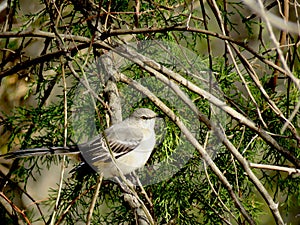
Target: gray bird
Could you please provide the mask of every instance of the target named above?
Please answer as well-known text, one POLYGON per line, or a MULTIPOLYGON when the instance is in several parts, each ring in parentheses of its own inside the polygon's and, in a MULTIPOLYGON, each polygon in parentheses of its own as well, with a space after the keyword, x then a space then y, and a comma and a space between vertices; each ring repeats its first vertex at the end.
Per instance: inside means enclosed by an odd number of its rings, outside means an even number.
POLYGON ((20 150, 2 155, 0 157, 11 158, 46 155, 53 154, 57 155, 80 154, 84 160, 83 164, 87 163, 92 168, 99 173, 103 173, 103 178, 109 178, 119 176, 119 172, 117 166, 121 170, 124 175, 128 174, 145 165, 149 158, 154 148, 156 141, 154 127, 157 114, 151 110, 146 108, 138 108, 126 119, 119 123, 113 125, 105 130, 102 135, 98 135, 90 141, 86 143, 68 147, 61 147, 39 148, 20 150), (113 155, 115 160, 111 160, 113 155))

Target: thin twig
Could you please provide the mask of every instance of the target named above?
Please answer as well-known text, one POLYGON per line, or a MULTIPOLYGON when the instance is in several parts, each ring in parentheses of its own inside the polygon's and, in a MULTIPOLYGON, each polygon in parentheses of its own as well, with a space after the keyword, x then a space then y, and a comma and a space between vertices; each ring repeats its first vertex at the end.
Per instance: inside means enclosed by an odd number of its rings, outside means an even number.
POLYGON ((92 216, 95 205, 98 197, 100 188, 102 183, 103 178, 103 174, 102 173, 98 176, 97 181, 97 183, 95 189, 95 190, 90 206, 87 216, 87 218, 86 225, 90 225, 91 223, 92 216))
POLYGON ((297 173, 295 174, 300 174, 300 169, 286 167, 280 166, 271 165, 261 164, 253 163, 249 163, 249 166, 253 168, 261 169, 272 170, 284 172, 286 172, 290 175, 293 174, 297 173))
MULTIPOLYGON (((277 106, 271 99, 264 88, 259 79, 255 71, 252 66, 247 60, 240 52, 235 46, 232 46, 235 51, 242 62, 244 63, 245 67, 248 71, 248 73, 250 76, 255 85, 257 86, 261 93, 264 98, 267 102, 274 113, 283 120, 285 124, 284 123, 283 129, 285 126, 288 127, 293 134, 294 136, 297 140, 300 145, 300 137, 298 134, 296 129, 292 123, 288 120, 277 106)), ((260 113, 259 111, 259 115, 263 123, 264 122, 262 118, 260 113)), ((297 110, 294 110, 294 112, 296 111, 297 113, 297 110)), ((292 116, 291 120, 293 118, 292 116)))
MULTIPOLYGON (((231 215, 234 220, 238 223, 238 221, 236 217, 235 216, 224 203, 220 197, 220 196, 215 189, 212 183, 207 170, 207 165, 205 161, 203 161, 204 167, 204 171, 208 182, 213 192, 217 197, 217 198, 226 211, 231 215)), ((206 149, 208 138, 210 133, 208 132, 206 136, 205 142, 203 148, 206 149)))
POLYGON ((0 195, 5 201, 9 203, 14 210, 21 214, 26 223, 29 225, 31 224, 28 218, 25 214, 24 211, 17 207, 10 199, 6 197, 4 193, 1 190, 0 195))
POLYGON ((80 194, 68 204, 68 206, 60 216, 57 221, 55 225, 57 225, 61 224, 61 223, 71 208, 76 202, 77 201, 82 197, 84 196, 90 191, 94 188, 96 187, 94 186, 92 186, 92 187, 86 190, 82 193, 80 194))
MULTIPOLYGON (((66 155, 63 155, 61 165, 60 175, 59 186, 56 200, 54 208, 51 219, 50 225, 54 225, 57 212, 58 212, 61 194, 62 192, 64 176, 65 168, 66 155)), ((65 76, 65 67, 62 61, 62 57, 61 59, 62 75, 63 84, 64 102, 64 147, 67 147, 67 131, 68 122, 67 106, 68 108, 67 101, 67 86, 65 76)))
POLYGON ((26 196, 27 198, 31 200, 33 204, 37 207, 37 209, 39 212, 44 223, 46 224, 46 221, 40 206, 38 202, 39 201, 37 201, 29 194, 16 183, 12 181, 12 180, 8 178, 8 176, 3 174, 1 170, 0 173, 0 175, 5 182, 6 180, 6 184, 10 186, 12 186, 12 188, 16 189, 26 196))
POLYGON ((141 190, 142 195, 143 194, 147 201, 151 208, 152 206, 153 208, 153 204, 147 193, 144 188, 138 176, 134 170, 133 174, 137 182, 137 183, 141 190))

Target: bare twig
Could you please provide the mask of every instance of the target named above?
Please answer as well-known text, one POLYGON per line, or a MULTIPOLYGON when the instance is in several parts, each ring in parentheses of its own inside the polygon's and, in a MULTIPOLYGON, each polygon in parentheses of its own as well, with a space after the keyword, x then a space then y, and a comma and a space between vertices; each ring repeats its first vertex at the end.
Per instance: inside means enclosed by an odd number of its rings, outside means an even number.
POLYGON ((297 24, 289 21, 285 21, 285 20, 270 12, 266 12, 265 8, 262 2, 261 1, 247 0, 243 0, 244 3, 249 6, 250 9, 266 21, 266 23, 268 23, 273 26, 287 31, 290 33, 300 34, 299 33, 299 32, 297 24))
POLYGON ((253 163, 249 163, 249 166, 253 168, 261 169, 272 170, 284 172, 286 172, 290 175, 293 174, 297 173, 295 174, 300 174, 300 169, 286 167, 280 166, 271 165, 261 164, 253 163))
POLYGON ((57 221, 55 225, 57 225, 61 224, 61 223, 64 219, 65 217, 68 213, 71 208, 80 198, 84 196, 90 191, 94 188, 96 187, 94 186, 92 186, 92 187, 86 190, 82 193, 80 194, 68 204, 68 206, 60 216, 57 221))
MULTIPOLYGON (((63 82, 64 103, 64 147, 67 147, 67 141, 68 133, 67 135, 68 120, 68 116, 67 111, 68 113, 67 96, 67 87, 65 75, 65 66, 61 57, 62 78, 63 82)), ((64 155, 62 159, 61 166, 60 175, 59 186, 56 200, 54 208, 51 219, 50 225, 54 225, 55 223, 56 215, 58 211, 59 207, 60 199, 63 186, 64 174, 65 170, 65 166, 66 156, 64 155)))
POLYGON ((92 216, 93 212, 96 202, 97 198, 98 198, 99 192, 102 182, 103 178, 103 174, 100 174, 97 179, 97 181, 94 194, 91 202, 90 207, 88 212, 87 217, 86 225, 90 225, 91 223, 92 216))
MULTIPOLYGON (((224 203, 220 197, 220 196, 215 189, 212 182, 211 182, 207 169, 207 165, 205 161, 203 162, 204 164, 204 171, 209 184, 213 192, 217 197, 217 198, 226 211, 230 214, 235 221, 238 222, 237 218, 236 218, 226 205, 224 203)), ((205 143, 203 147, 204 147, 205 150, 206 148, 207 142, 209 134, 210 133, 207 133, 205 143)))
POLYGON ((7 197, 1 190, 0 195, 5 201, 9 203, 14 210, 22 215, 23 218, 28 225, 32 224, 31 223, 28 218, 23 211, 24 210, 22 210, 18 207, 8 198, 7 197))
POLYGON ((11 188, 15 188, 23 194, 29 199, 31 200, 34 205, 35 205, 41 216, 44 223, 46 223, 46 221, 44 217, 43 213, 38 202, 27 192, 23 189, 16 183, 11 180, 8 176, 3 174, 1 170, 0 173, 1 178, 6 182, 4 183, 6 183, 4 187, 5 189, 6 185, 13 187, 11 188))
MULTIPOLYGON (((296 129, 289 119, 293 119, 291 118, 287 119, 276 104, 271 99, 264 88, 259 79, 255 71, 251 65, 247 60, 239 51, 235 46, 232 46, 235 51, 240 59, 244 64, 245 67, 248 71, 248 73, 250 76, 255 85, 257 86, 261 93, 264 98, 269 105, 273 112, 284 122, 284 126, 282 127, 288 127, 293 134, 295 138, 298 142, 300 145, 300 137, 298 134, 296 129)), ((257 109, 259 113, 258 113, 263 123, 263 119, 261 117, 261 115, 258 108, 257 109)), ((296 109, 294 112, 296 111, 297 113, 296 109)))

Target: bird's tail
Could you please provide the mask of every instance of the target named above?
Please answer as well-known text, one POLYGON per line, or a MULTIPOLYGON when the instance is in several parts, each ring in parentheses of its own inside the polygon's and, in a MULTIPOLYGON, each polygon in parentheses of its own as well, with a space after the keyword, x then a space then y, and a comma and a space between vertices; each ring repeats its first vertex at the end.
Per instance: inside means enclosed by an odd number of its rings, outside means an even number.
POLYGON ((53 155, 73 155, 79 154, 79 150, 77 146, 71 146, 69 147, 45 147, 29 149, 19 150, 12 152, 7 153, 2 155, 0 155, 0 158, 8 158, 6 159, 12 158, 16 158, 34 156, 53 155))

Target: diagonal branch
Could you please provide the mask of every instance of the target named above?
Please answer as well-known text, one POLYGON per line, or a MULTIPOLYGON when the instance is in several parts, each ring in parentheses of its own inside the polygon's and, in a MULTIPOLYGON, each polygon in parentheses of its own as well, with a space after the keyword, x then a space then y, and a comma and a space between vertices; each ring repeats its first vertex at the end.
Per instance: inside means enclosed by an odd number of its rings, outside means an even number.
POLYGON ((248 222, 251 224, 255 224, 255 222, 245 209, 235 194, 231 185, 227 179, 222 173, 213 161, 205 149, 201 146, 197 140, 180 119, 180 118, 176 116, 174 112, 169 109, 164 103, 151 92, 146 88, 137 82, 129 78, 123 74, 119 74, 120 76, 120 80, 125 83, 132 86, 139 91, 144 94, 158 107, 180 128, 181 132, 185 135, 187 139, 198 151, 206 162, 211 168, 214 173, 215 173, 226 188, 233 200, 236 206, 240 211, 248 222))
POLYGON ((198 94, 209 101, 211 103, 219 108, 224 111, 232 117, 258 134, 262 138, 270 145, 275 148, 278 152, 284 156, 298 168, 300 168, 300 159, 299 159, 289 151, 278 144, 278 142, 268 134, 265 130, 260 127, 256 126, 256 124, 252 121, 229 106, 224 102, 219 99, 210 93, 202 89, 198 86, 183 77, 177 73, 176 73, 161 65, 153 60, 142 55, 136 52, 123 48, 121 52, 119 48, 117 53, 121 55, 132 61, 146 70, 155 75, 155 71, 156 71, 175 81, 179 83, 191 91, 198 94))

